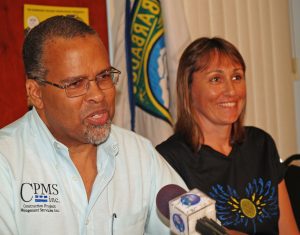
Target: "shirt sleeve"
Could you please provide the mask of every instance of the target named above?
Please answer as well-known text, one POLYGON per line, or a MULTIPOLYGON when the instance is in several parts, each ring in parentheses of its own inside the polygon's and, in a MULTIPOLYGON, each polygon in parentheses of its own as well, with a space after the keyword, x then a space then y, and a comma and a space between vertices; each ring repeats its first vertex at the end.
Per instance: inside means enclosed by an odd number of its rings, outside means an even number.
POLYGON ((13 194, 13 186, 12 188, 13 183, 12 176, 9 166, 7 162, 0 153, 0 186, 1 184, 0 191, 0 234, 11 235, 15 235, 19 234, 17 230, 16 220, 14 216, 14 214, 15 206, 13 201, 12 198, 15 198, 13 194))
POLYGON ((268 146, 268 147, 270 155, 269 157, 270 161, 270 165, 273 172, 275 172, 276 178, 277 183, 280 183, 284 177, 286 172, 287 168, 280 160, 280 157, 275 143, 272 137, 270 136, 269 135, 268 146))
POLYGON ((180 177, 175 171, 157 151, 151 146, 151 151, 153 163, 150 168, 151 172, 151 176, 153 180, 152 183, 151 201, 150 203, 151 207, 149 209, 146 226, 145 230, 145 234, 150 235, 155 235, 160 234, 162 235, 167 234, 171 234, 170 230, 164 220, 159 214, 158 210, 156 207, 156 196, 160 189, 164 186, 170 184, 175 184, 181 187, 186 190, 188 190, 186 185, 180 177))

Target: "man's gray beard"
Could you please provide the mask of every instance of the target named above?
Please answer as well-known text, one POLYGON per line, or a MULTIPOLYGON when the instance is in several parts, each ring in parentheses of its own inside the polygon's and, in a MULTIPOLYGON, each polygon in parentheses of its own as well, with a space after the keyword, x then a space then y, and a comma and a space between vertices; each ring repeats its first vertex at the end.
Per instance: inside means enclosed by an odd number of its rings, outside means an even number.
POLYGON ((86 128, 84 132, 84 136, 87 142, 91 144, 98 145, 106 141, 110 133, 111 127, 111 120, 109 120, 103 125, 99 126, 91 125, 87 125, 86 128))

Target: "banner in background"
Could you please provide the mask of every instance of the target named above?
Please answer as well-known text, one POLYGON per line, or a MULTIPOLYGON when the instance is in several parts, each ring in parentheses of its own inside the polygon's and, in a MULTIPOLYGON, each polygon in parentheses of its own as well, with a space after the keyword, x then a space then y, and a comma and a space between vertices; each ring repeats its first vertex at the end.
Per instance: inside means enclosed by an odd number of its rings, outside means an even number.
POLYGON ((163 23, 160 2, 159 0, 135 0, 133 1, 127 0, 126 5, 126 46, 127 66, 128 82, 131 112, 131 123, 132 129, 145 136, 155 142, 154 138, 147 130, 151 132, 156 131, 158 136, 170 136, 172 133, 172 127, 173 121, 169 111, 169 94, 168 77, 167 62, 163 23), (156 119, 149 122, 145 118, 137 117, 139 108, 143 114, 140 114, 145 117, 145 112, 156 119), (138 129, 142 129, 141 133, 138 129))
POLYGON ((24 25, 25 33, 29 30, 31 29, 44 20, 53 16, 58 15, 68 15, 76 17, 80 19, 87 24, 89 24, 89 15, 88 8, 80 7, 70 7, 50 6, 40 5, 24 4, 24 25))

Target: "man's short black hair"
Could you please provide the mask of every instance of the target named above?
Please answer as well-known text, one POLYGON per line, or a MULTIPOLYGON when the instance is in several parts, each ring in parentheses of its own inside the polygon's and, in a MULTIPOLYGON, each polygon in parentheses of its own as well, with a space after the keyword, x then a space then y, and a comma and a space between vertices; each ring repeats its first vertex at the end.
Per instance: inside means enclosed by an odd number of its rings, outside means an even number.
POLYGON ((50 40, 56 37, 60 37, 68 39, 80 36, 90 35, 94 35, 98 36, 97 32, 92 28, 79 19, 72 16, 55 16, 45 20, 35 27, 29 31, 25 39, 23 46, 23 60, 26 74, 28 78, 33 79, 43 80, 47 73, 47 71, 43 64, 42 58, 43 56, 43 49, 46 41, 50 40))

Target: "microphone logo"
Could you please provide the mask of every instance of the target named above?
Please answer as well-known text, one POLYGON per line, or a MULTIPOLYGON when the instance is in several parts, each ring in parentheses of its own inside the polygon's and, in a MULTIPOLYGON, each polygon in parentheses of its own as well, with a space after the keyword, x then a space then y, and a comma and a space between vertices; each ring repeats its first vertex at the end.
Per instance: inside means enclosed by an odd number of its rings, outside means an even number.
POLYGON ((182 233, 183 232, 185 231, 185 227, 184 222, 180 215, 181 214, 174 213, 172 217, 173 223, 177 230, 182 233))
POLYGON ((195 194, 186 194, 182 196, 180 200, 183 205, 190 206, 195 205, 199 203, 201 199, 200 196, 199 196, 195 194))

